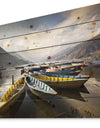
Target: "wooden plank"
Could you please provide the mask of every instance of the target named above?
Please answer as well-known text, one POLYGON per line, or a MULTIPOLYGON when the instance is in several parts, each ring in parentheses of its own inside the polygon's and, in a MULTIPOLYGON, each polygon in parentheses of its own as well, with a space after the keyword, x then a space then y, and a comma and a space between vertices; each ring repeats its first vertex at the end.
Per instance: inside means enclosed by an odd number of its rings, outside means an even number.
MULTIPOLYGON (((56 14, 54 14, 47 16, 32 19, 19 22, 6 25, 0 26, 0 39, 4 38, 0 42, 0 53, 5 53, 7 54, 0 54, 0 58, 1 62, 0 63, 0 67, 13 67, 17 65, 21 65, 30 63, 37 62, 53 61, 62 59, 68 55, 75 45, 74 44, 72 45, 72 43, 77 42, 81 43, 82 41, 86 41, 86 43, 91 43, 85 40, 98 39, 100 38, 100 21, 96 21, 94 20, 99 20, 100 10, 100 4, 97 5, 95 5, 87 7, 69 11, 63 12, 56 14), (40 33, 30 34, 29 33, 37 31, 45 30, 49 28, 49 31, 47 31, 40 33), (50 31, 50 28, 51 29, 63 27, 63 26, 74 25, 74 24, 78 24, 76 25, 50 31), (6 39, 4 39, 9 37, 9 36, 19 36, 13 38, 6 39), (8 52, 17 52, 15 51, 20 51, 22 52, 13 53, 6 53, 8 52), (17 35, 19 35, 23 34, 29 34, 29 35, 20 36, 17 35), (71 45, 66 46, 63 44, 71 44, 71 45), (85 24, 80 24, 80 23, 88 22, 85 24), (87 23, 90 21, 95 21, 93 22, 87 23), (55 47, 59 45, 63 45, 58 47, 55 47), (46 48, 49 47, 51 48, 46 48)), ((98 41, 94 41, 95 44, 98 41)), ((69 58, 73 59, 70 57, 69 57, 69 58)))
POLYGON ((81 8, 75 9, 68 11, 57 13, 49 15, 36 18, 31 19, 18 22, 5 25, 0 26, 0 38, 7 38, 9 37, 21 35, 35 32, 43 31, 56 28, 72 25, 88 22, 96 20, 100 20, 100 4, 96 4, 98 5, 94 5, 81 8))
POLYGON ((8 54, 4 54, 0 55, 0 61, 1 59, 0 66, 3 67, 12 67, 16 66, 23 65, 31 63, 40 63, 54 61, 56 60, 63 59, 69 51, 68 49, 75 46, 76 45, 72 45, 68 46, 64 46, 54 47, 44 49, 40 49, 28 51, 15 53, 8 54))
MULTIPOLYGON (((94 41, 90 41, 82 42, 82 46, 81 44, 62 45, 62 46, 46 48, 44 49, 39 49, 27 51, 19 52, 15 53, 5 54, 0 55, 0 61, 1 59, 0 66, 4 68, 5 67, 12 67, 16 66, 23 65, 31 63, 38 63, 49 62, 61 60, 66 59, 67 61, 72 59, 80 57, 80 59, 83 58, 85 58, 89 56, 87 55, 91 53, 91 58, 90 61, 94 61, 93 60, 92 56, 95 58, 94 54, 92 55, 92 53, 93 53, 99 50, 100 49, 99 46, 99 42, 100 40, 96 40, 94 41)), ((98 55, 99 57, 99 54, 98 55)))
MULTIPOLYGON (((99 30, 100 26, 100 21, 96 21, 98 22, 94 22, 81 25, 73 26, 65 28, 55 30, 51 31, 41 33, 37 34, 32 34, 25 36, 17 37, 4 40, 1 40, 0 43, 0 47, 6 51, 9 52, 19 51, 23 50, 27 50, 40 48, 52 46, 57 45, 61 45, 65 43, 67 44, 85 41, 86 40, 96 39, 100 38, 100 28, 99 30)), ((1 53, 3 53, 3 51, 0 52, 1 53)))
MULTIPOLYGON (((0 96, 1 98, 12 84, 12 75, 14 75, 14 83, 21 77, 21 69, 15 69, 14 66, 21 66, 26 64, 50 62, 62 60, 71 61, 75 58, 76 59, 85 59, 83 58, 89 59, 90 62, 95 62, 99 58, 100 61, 100 23, 100 4, 73 10, 50 15, 18 22, 0 26, 0 76, 1 74, 0 83, 0 96), (96 51, 99 54, 95 54, 96 51), (2 68, 7 70, 1 70, 2 68), (71 44, 76 43, 78 44, 71 44), (88 41, 91 40, 93 41, 88 41)), ((98 82, 99 78, 99 67, 96 72, 96 69, 92 70, 98 77, 93 78, 89 79, 85 85, 84 89, 81 88, 80 90, 75 92, 71 92, 66 90, 60 90, 59 95, 52 99, 51 100, 51 104, 46 104, 42 101, 33 96, 33 99, 30 102, 31 96, 27 101, 27 97, 29 94, 27 90, 26 94, 26 98, 24 100, 24 104, 22 104, 22 110, 26 110, 30 105, 33 108, 33 104, 31 105, 35 99, 34 105, 36 105, 36 109, 38 113, 31 115, 39 117, 39 114, 41 114, 40 117, 43 117, 43 113, 52 113, 52 109, 54 109, 53 111, 56 112, 57 116, 62 116, 69 112, 70 114, 72 110, 72 115, 69 114, 69 117, 73 116, 74 111, 77 115, 78 110, 82 115, 78 116, 88 117, 89 112, 94 112, 91 114, 96 116, 94 117, 99 117, 100 113, 100 101, 99 103, 100 97, 100 82, 98 82), (77 106, 82 106, 80 107, 77 110, 77 106), (41 108, 41 103, 43 105, 41 108), (45 109, 42 108, 47 108, 47 110, 45 109), (75 107, 75 112, 74 110, 75 107)), ((32 113, 32 109, 27 109, 30 110, 29 114, 32 113)), ((22 111, 17 111, 21 114, 22 111)), ((52 117, 56 117, 53 114, 52 117)))

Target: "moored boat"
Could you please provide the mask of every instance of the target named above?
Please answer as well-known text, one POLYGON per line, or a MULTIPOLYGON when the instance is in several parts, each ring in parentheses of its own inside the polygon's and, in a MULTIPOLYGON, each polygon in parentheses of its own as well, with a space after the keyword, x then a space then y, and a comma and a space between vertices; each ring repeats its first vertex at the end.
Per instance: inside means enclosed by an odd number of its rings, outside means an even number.
POLYGON ((49 85, 53 88, 54 87, 61 87, 65 88, 63 87, 68 88, 78 88, 82 86, 89 78, 90 77, 82 78, 83 77, 79 78, 74 78, 76 77, 70 78, 56 77, 52 77, 40 75, 35 75, 32 77, 36 78, 41 81, 49 85))
POLYGON ((24 90, 25 85, 24 80, 25 80, 24 77, 19 80, 9 88, 0 101, 0 113, 2 113, 8 109, 9 109, 10 106, 15 103, 18 98, 19 98, 21 94, 24 90))
POLYGON ((45 71, 47 72, 43 73, 44 75, 46 74, 50 75, 48 74, 55 74, 68 75, 78 75, 83 69, 83 65, 75 66, 71 66, 67 67, 65 64, 63 67, 63 65, 59 67, 54 67, 53 69, 53 66, 50 70, 50 68, 45 71))
POLYGON ((57 94, 58 93, 46 84, 43 82, 42 82, 35 78, 30 76, 26 76, 26 83, 29 88, 31 92, 37 96, 39 96, 41 98, 49 98, 57 94))
POLYGON ((82 74, 78 75, 68 75, 70 74, 66 75, 56 74, 51 74, 53 73, 50 74, 46 73, 48 74, 44 74, 45 76, 54 77, 67 78, 89 78, 91 76, 89 75, 80 75, 82 74))
POLYGON ((43 74, 46 75, 55 74, 68 75, 77 75, 82 71, 80 70, 76 71, 66 70, 60 70, 62 71, 51 72, 47 72, 43 74))
POLYGON ((96 62, 92 63, 90 62, 84 65, 91 67, 100 68, 100 62, 96 62))

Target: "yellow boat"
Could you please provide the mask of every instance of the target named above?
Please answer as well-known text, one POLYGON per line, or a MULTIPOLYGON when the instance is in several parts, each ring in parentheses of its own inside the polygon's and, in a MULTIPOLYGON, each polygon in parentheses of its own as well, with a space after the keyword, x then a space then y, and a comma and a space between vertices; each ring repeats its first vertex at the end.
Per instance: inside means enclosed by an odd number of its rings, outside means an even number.
POLYGON ((73 77, 75 78, 71 78, 57 77, 52 77, 40 75, 34 75, 31 77, 33 77, 40 80, 41 81, 47 84, 48 86, 49 84, 52 88, 55 87, 59 87, 74 88, 78 88, 84 84, 89 78, 90 77, 82 78, 77 78, 73 77))
POLYGON ((8 109, 9 109, 9 107, 13 104, 14 104, 15 101, 19 98, 20 94, 24 91, 25 83, 25 78, 24 77, 19 80, 9 88, 0 101, 0 113, 2 113, 8 109))

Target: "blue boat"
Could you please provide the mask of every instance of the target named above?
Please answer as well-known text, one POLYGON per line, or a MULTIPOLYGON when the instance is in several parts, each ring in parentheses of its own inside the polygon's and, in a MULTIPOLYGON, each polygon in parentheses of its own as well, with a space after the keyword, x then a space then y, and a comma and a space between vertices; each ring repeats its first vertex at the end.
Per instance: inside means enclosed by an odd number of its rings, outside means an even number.
POLYGON ((92 66, 98 68, 100 68, 100 63, 92 63, 92 66))
POLYGON ((72 71, 69 69, 65 70, 63 70, 52 72, 47 72, 42 75, 50 75, 55 74, 68 75, 77 75, 82 71, 80 70, 76 71, 72 71))
POLYGON ((95 67, 97 68, 100 68, 100 63, 98 62, 96 62, 92 63, 90 62, 84 65, 88 66, 95 67))
POLYGON ((26 83, 29 88, 31 92, 37 96, 39 96, 41 98, 50 98, 58 93, 46 84, 43 82, 42 82, 35 78, 30 76, 26 76, 26 83))
MULTIPOLYGON (((54 77, 67 78, 78 78, 76 79, 81 78, 89 78, 91 76, 89 75, 67 75, 55 74, 49 73, 45 73, 44 76, 54 77)), ((31 75, 33 75, 32 73, 31 75)))

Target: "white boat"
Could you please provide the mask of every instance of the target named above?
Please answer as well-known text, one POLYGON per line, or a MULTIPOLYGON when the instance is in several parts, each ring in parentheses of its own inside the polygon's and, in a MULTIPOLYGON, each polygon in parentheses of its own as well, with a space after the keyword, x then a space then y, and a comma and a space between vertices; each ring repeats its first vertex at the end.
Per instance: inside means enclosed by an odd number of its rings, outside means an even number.
POLYGON ((57 94, 58 93, 46 84, 43 82, 42 82, 35 78, 30 76, 26 76, 26 83, 29 88, 34 95, 35 93, 35 95, 40 97, 43 98, 49 98, 57 94))

